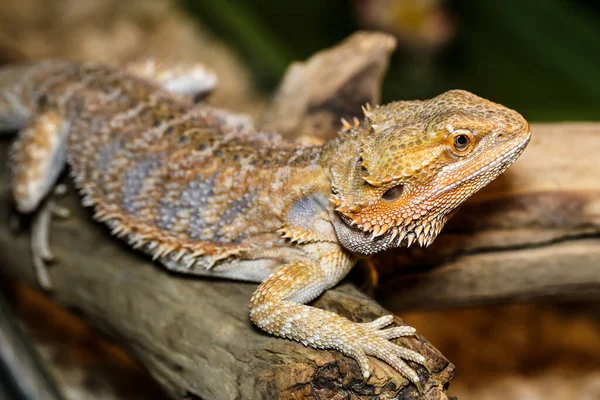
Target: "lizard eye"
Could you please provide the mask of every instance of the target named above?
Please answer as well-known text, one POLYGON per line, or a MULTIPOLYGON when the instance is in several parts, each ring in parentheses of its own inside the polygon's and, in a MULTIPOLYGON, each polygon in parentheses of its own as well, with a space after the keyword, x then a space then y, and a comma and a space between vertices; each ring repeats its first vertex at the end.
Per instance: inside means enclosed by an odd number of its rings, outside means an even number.
POLYGON ((404 190, 404 186, 402 185, 398 185, 396 186, 391 188, 385 192, 382 196, 383 199, 388 201, 392 201, 397 199, 398 198, 403 194, 404 190))
POLYGON ((457 132, 452 136, 451 140, 451 147, 454 152, 459 155, 464 155, 468 153, 472 148, 473 143, 474 145, 474 140, 472 134, 463 131, 461 132, 457 132))

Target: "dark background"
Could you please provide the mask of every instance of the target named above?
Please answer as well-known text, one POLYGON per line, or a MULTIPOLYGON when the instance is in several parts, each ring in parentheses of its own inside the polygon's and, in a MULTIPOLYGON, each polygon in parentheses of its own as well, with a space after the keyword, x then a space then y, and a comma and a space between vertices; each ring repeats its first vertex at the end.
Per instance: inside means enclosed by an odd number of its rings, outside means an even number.
POLYGON ((600 2, 578 0, 509 0, 449 1, 329 0, 325 1, 237 0, 186 0, 182 3, 190 13, 219 37, 236 49, 252 69, 259 87, 266 92, 272 91, 290 61, 307 59, 314 52, 339 42, 357 29, 377 28, 395 32, 401 41, 384 85, 384 102, 393 100, 431 97, 451 88, 462 88, 516 109, 532 121, 577 120, 599 120, 600 113, 600 2), (383 15, 387 22, 381 21, 368 21, 368 13, 383 15), (445 28, 436 34, 435 16, 442 18, 445 28), (429 30, 432 37, 428 40, 419 40, 419 34, 429 30))

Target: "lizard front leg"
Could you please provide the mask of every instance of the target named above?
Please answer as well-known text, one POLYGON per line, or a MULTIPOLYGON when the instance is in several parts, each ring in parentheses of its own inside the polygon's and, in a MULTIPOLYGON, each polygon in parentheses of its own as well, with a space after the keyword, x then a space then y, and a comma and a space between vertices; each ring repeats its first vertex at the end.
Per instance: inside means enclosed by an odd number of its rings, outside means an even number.
POLYGON ((50 289, 51 285, 45 263, 53 258, 49 248, 48 241, 51 215, 65 215, 65 210, 48 201, 43 205, 43 201, 55 185, 59 175, 66 163, 66 129, 65 124, 57 112, 51 111, 46 111, 34 116, 27 126, 21 131, 11 150, 11 182, 13 198, 18 211, 24 213, 37 212, 32 227, 32 255, 39 283, 44 289, 50 289))
POLYGON ((308 346, 323 349, 335 349, 356 360, 359 364, 364 378, 368 379, 371 373, 368 356, 373 356, 387 363, 416 385, 420 389, 420 379, 414 370, 402 360, 411 360, 427 367, 425 357, 411 350, 398 346, 388 340, 414 334, 416 329, 406 326, 399 326, 381 330, 392 322, 392 315, 385 316, 369 323, 357 323, 330 312, 305 305, 339 282, 351 269, 355 261, 353 257, 337 245, 332 243, 316 243, 309 246, 313 259, 299 260, 289 263, 271 275, 261 284, 252 297, 250 305, 250 318, 257 326, 271 334, 298 341, 308 346))

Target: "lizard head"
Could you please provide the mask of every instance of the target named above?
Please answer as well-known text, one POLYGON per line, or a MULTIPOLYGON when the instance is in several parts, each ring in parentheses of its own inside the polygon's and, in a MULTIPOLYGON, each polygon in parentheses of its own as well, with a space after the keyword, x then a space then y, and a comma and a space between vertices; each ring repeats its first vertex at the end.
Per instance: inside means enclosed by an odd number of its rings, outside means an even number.
POLYGON ((430 244, 459 205, 506 170, 520 155, 531 138, 529 124, 519 113, 461 90, 452 90, 427 101, 402 101, 371 109, 366 107, 364 120, 342 131, 339 149, 334 156, 338 161, 331 162, 332 192, 331 200, 340 218, 335 225, 338 238, 345 247, 358 253, 369 254, 389 248, 418 242, 422 247, 430 244))

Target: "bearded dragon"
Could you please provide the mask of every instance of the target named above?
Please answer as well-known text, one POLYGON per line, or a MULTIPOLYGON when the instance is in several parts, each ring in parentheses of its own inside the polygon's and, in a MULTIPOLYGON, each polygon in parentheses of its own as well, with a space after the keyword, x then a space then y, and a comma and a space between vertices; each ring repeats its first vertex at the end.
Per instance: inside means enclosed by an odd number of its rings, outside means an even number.
POLYGON ((0 129, 22 128, 11 151, 12 191, 17 210, 24 213, 36 211, 67 164, 84 206, 93 207, 95 219, 108 225, 112 233, 174 272, 261 282, 250 301, 250 319, 263 331, 321 349, 335 349, 357 361, 365 379, 371 375, 370 357, 380 358, 419 387, 418 365, 428 367, 426 358, 389 340, 414 334, 416 329, 406 326, 389 327, 393 317, 385 316, 368 323, 357 323, 327 311, 306 305, 345 277, 358 259, 389 249, 412 245, 429 246, 460 204, 507 169, 522 153, 530 139, 530 126, 519 113, 462 90, 453 90, 426 101, 400 101, 377 107, 365 106, 362 120, 346 122, 338 137, 321 145, 288 143, 273 133, 256 131, 252 126, 220 110, 195 104, 177 91, 194 92, 183 83, 199 83, 199 87, 209 87, 200 73, 193 80, 185 69, 161 81, 154 78, 154 71, 116 68, 90 63, 50 61, 0 70, 0 129))

